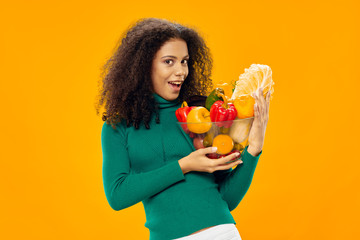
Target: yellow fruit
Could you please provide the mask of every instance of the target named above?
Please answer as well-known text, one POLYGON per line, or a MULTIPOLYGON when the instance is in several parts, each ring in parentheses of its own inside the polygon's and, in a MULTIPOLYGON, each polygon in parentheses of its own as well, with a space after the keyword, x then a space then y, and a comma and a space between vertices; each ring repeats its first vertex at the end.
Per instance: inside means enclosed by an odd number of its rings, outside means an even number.
MULTIPOLYGON (((266 65, 256 64, 252 64, 249 69, 245 69, 245 73, 241 74, 235 84, 235 88, 231 98, 232 101, 243 96, 249 96, 259 88, 262 87, 264 96, 266 96, 267 92, 271 90, 270 100, 274 91, 273 85, 275 84, 272 79, 272 71, 270 67, 266 65)), ((251 96, 247 100, 251 101, 251 96)))
POLYGON ((241 119, 247 118, 254 117, 254 108, 255 100, 252 96, 248 95, 244 95, 240 97, 235 99, 233 103, 237 111, 237 117, 241 119))
POLYGON ((194 133, 200 134, 208 132, 211 128, 212 124, 210 118, 210 112, 204 107, 194 107, 189 113, 187 117, 187 126, 189 130, 190 131, 194 133))
POLYGON ((217 135, 213 140, 213 147, 217 147, 217 153, 223 155, 228 153, 231 152, 234 147, 234 143, 231 137, 227 135, 223 134, 219 134, 221 135, 217 135))

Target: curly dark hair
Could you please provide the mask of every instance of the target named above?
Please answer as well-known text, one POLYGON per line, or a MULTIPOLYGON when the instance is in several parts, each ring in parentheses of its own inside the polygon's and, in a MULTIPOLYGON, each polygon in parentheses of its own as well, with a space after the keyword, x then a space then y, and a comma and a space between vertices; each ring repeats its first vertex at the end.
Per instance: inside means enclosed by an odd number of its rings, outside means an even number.
POLYGON ((203 38, 193 29, 164 19, 150 18, 146 18, 136 21, 121 37, 121 41, 118 42, 115 52, 102 68, 101 78, 98 84, 100 90, 95 105, 97 116, 101 107, 105 103, 105 110, 101 119, 109 124, 116 130, 116 124, 125 119, 128 127, 132 124, 137 130, 142 120, 147 129, 150 129, 149 123, 154 112, 157 117, 155 122, 159 123, 158 112, 158 108, 152 94, 153 90, 151 76, 152 61, 155 55, 164 43, 171 39, 183 39, 187 44, 188 50, 190 58, 188 62, 189 73, 182 87, 178 98, 181 102, 195 95, 206 95, 212 87, 211 75, 212 65, 212 59, 209 48, 207 47, 203 38))

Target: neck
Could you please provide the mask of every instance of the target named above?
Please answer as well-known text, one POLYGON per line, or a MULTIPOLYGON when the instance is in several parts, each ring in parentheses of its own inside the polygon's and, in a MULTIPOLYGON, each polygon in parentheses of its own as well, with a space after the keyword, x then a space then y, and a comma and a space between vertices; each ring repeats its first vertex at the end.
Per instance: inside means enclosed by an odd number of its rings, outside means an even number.
POLYGON ((179 104, 180 103, 179 98, 174 99, 176 100, 172 100, 170 101, 165 99, 156 93, 153 93, 153 94, 155 101, 158 105, 160 109, 173 107, 179 104))

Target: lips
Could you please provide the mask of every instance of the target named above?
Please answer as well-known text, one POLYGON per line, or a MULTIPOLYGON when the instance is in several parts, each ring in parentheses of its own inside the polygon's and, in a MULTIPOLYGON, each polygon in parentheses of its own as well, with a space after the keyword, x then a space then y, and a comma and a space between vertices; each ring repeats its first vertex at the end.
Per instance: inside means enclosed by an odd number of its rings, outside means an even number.
POLYGON ((180 80, 177 80, 173 81, 169 81, 168 83, 173 85, 177 85, 175 86, 180 87, 182 85, 184 81, 180 80))

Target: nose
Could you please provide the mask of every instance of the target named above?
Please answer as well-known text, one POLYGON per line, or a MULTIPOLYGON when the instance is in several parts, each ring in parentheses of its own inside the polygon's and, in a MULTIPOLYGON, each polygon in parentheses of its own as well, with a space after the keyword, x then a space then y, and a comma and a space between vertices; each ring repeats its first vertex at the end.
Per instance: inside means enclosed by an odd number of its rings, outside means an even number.
POLYGON ((183 78, 184 80, 186 77, 188 69, 186 65, 186 67, 184 66, 178 66, 176 70, 175 75, 183 78))

